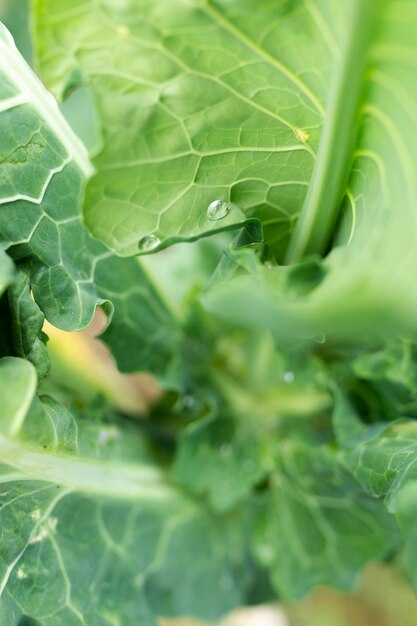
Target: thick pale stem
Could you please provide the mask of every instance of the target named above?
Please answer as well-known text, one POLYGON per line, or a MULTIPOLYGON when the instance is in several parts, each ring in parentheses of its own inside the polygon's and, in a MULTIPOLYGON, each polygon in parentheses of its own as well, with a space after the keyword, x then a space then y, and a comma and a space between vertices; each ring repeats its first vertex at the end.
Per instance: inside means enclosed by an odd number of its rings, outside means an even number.
MULTIPOLYGON (((152 467, 142 465, 126 464, 96 459, 86 459, 68 455, 48 453, 29 448, 18 442, 7 440, 0 435, 0 460, 11 467, 11 480, 16 480, 18 475, 20 480, 38 480, 53 483, 74 491, 123 499, 146 500, 163 500, 178 496, 174 488, 169 485, 163 473, 152 467)), ((7 482, 7 473, 3 473, 1 482, 7 482)))
POLYGON ((362 100, 368 57, 368 52, 375 21, 376 0, 351 0, 349 17, 345 29, 346 36, 341 48, 341 53, 336 61, 326 109, 326 114, 316 162, 309 187, 302 210, 287 251, 286 262, 291 264, 310 254, 323 254, 328 246, 346 189, 357 133, 359 113, 362 100))

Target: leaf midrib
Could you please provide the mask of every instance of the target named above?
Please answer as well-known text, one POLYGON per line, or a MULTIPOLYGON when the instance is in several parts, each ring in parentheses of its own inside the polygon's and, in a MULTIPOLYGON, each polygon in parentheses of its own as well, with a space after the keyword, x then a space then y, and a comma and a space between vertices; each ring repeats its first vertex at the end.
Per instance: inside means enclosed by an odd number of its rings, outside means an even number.
POLYGON ((331 238, 332 233, 347 186, 357 133, 358 121, 368 60, 368 54, 373 32, 374 19, 378 2, 374 0, 352 0, 349 18, 346 28, 347 32, 340 56, 336 61, 328 101, 318 153, 309 188, 286 254, 286 263, 293 263, 311 254, 324 254, 331 238))
POLYGON ((42 452, 27 446, 20 442, 10 441, 0 435, 0 455, 2 462, 18 471, 29 480, 40 480, 66 487, 74 491, 88 493, 126 500, 152 500, 157 501, 169 499, 178 495, 175 489, 169 485, 163 473, 156 468, 144 464, 122 463, 117 463, 107 460, 90 459, 46 451, 42 452))
POLYGON ((34 107, 66 149, 68 154, 78 166, 86 177, 90 177, 93 171, 86 148, 74 133, 62 115, 54 98, 43 86, 41 82, 37 79, 30 68, 17 51, 12 37, 6 32, 8 44, 0 37, 0 68, 4 71, 5 75, 10 77, 25 99, 34 107))

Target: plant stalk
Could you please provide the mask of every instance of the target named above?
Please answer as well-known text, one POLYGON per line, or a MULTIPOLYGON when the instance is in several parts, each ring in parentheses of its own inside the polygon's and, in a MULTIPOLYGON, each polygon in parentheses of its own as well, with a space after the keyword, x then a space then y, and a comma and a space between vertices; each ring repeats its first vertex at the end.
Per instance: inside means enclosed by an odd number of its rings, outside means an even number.
POLYGON ((296 262, 310 254, 325 254, 346 191, 357 134, 368 60, 369 47, 374 30, 377 0, 349 0, 349 19, 346 25, 346 36, 338 58, 335 63, 326 110, 326 114, 316 161, 308 191, 300 215, 289 244, 285 260, 288 264, 296 262))

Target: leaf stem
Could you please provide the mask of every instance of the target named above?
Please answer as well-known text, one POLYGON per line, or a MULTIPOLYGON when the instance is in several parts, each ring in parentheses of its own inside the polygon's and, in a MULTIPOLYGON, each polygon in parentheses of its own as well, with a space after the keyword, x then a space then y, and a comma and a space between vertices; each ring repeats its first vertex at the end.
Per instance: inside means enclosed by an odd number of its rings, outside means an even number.
POLYGON ((339 56, 335 63, 320 144, 310 184, 302 209, 287 250, 286 262, 291 263, 311 254, 322 254, 326 251, 346 189, 356 139, 360 108, 362 103, 364 82, 368 59, 369 44, 372 38, 377 0, 350 0, 349 7, 349 18, 345 27, 346 36, 339 56))
MULTIPOLYGON (((78 457, 51 451, 46 452, 33 449, 20 442, 8 440, 0 435, 0 455, 2 462, 27 477, 29 481, 38 480, 53 483, 81 493, 92 493, 114 498, 126 499, 161 501, 177 497, 177 490, 169 484, 163 472, 152 466, 126 463, 78 457)), ((11 477, 17 472, 11 471, 11 477)))

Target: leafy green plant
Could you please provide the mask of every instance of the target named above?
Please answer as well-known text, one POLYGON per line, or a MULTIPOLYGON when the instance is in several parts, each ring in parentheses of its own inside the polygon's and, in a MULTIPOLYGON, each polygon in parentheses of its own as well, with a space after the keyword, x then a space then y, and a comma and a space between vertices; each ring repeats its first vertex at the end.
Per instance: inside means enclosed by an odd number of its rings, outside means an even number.
POLYGON ((366 562, 400 555, 412 581, 417 585, 415 513, 417 506, 417 370, 415 277, 417 273, 417 83, 417 8, 414 0, 171 0, 34 0, 32 10, 36 75, 24 61, 4 26, 0 32, 0 328, 0 623, 9 626, 122 626, 155 624, 157 616, 193 615, 213 620, 234 607, 279 598, 298 599, 320 584, 350 590, 366 562), (91 405, 68 391, 51 369, 43 320, 65 331, 79 331, 90 324, 98 306, 107 314, 107 326, 102 337, 122 372, 151 372, 165 393, 142 418, 134 421, 100 400, 91 405))

